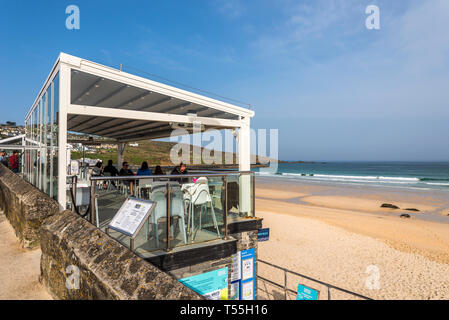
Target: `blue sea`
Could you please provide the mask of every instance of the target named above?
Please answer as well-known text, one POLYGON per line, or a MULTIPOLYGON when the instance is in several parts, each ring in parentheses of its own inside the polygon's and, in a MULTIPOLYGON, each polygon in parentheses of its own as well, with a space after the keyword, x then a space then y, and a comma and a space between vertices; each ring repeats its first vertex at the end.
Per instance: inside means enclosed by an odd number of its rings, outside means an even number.
POLYGON ((259 174, 263 176, 275 176, 279 178, 300 180, 304 181, 327 182, 335 184, 350 184, 380 186, 387 186, 403 188, 439 189, 449 191, 449 162, 318 162, 314 163, 279 163, 277 173, 268 173, 260 172, 259 174))

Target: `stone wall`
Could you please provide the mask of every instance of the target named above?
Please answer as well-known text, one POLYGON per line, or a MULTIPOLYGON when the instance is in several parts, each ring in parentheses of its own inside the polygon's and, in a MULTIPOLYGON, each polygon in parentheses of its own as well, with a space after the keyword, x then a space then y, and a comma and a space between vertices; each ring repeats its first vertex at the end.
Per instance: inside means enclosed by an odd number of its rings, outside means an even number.
POLYGON ((15 231, 16 235, 20 240, 23 247, 28 248, 34 248, 39 246, 40 238, 40 229, 43 222, 46 218, 59 212, 59 207, 58 203, 1 164, 0 165, 0 208, 4 213, 15 231))
POLYGON ((128 249, 77 215, 68 211, 65 211, 47 219, 41 229, 41 248, 42 252, 40 281, 54 298, 59 299, 176 299, 202 299, 202 297, 180 283, 171 276, 143 260, 128 249), (75 280, 79 274, 79 281, 75 280))

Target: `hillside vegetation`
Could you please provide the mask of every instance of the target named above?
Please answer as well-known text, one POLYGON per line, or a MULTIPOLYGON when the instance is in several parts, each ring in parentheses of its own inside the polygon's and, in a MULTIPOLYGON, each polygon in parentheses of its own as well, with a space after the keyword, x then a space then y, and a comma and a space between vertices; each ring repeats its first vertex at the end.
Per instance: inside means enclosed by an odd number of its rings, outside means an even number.
MULTIPOLYGON (((134 147, 127 144, 125 151, 124 159, 132 165, 140 165, 143 161, 147 161, 150 166, 156 165, 167 166, 173 165, 170 159, 170 152, 177 143, 175 142, 151 141, 139 141, 139 147, 134 147)), ((108 148, 110 149, 102 148, 104 149, 99 149, 95 152, 85 152, 85 157, 92 159, 100 159, 103 163, 107 163, 108 160, 112 160, 115 164, 117 160, 117 148, 108 148)), ((76 152, 72 151, 71 155, 72 159, 82 159, 83 155, 82 152, 76 152)), ((190 149, 190 163, 193 163, 193 147, 189 145, 190 149)), ((201 152, 205 151, 213 157, 214 156, 214 152, 207 149, 201 148, 201 152)), ((236 157, 235 153, 232 153, 233 164, 236 164, 236 157)), ((225 164, 225 153, 222 153, 222 163, 225 164)))

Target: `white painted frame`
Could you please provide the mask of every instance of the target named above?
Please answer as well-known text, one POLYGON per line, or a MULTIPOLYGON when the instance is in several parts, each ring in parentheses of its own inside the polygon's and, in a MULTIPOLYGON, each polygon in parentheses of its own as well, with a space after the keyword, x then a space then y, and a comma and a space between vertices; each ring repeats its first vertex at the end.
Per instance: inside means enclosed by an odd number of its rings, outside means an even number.
MULTIPOLYGON (((246 171, 250 169, 250 119, 255 115, 254 111, 177 88, 137 76, 64 53, 60 53, 59 57, 26 117, 26 122, 30 118, 34 109, 38 104, 44 94, 55 78, 59 71, 59 94, 58 149, 58 199, 61 209, 65 209, 66 205, 67 153, 67 122, 68 114, 81 115, 102 116, 106 114, 110 117, 126 119, 184 123, 192 124, 197 121, 205 125, 218 128, 238 128, 238 152, 239 170, 246 171), (172 114, 99 107, 77 105, 71 104, 71 70, 76 70, 88 73, 129 85, 207 107, 238 116, 239 120, 234 120, 218 118, 189 116, 172 114)), ((245 180, 241 188, 244 198, 243 203, 250 202, 249 181, 245 180)))

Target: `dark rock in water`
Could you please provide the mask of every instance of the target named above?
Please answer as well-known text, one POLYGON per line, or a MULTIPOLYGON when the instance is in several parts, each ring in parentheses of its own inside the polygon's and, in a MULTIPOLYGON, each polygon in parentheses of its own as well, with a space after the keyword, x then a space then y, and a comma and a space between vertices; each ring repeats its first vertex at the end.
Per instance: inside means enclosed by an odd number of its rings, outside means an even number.
POLYGON ((415 208, 406 208, 405 210, 417 212, 419 212, 421 211, 415 208))
POLYGON ((394 209, 398 209, 400 208, 392 204, 385 203, 380 206, 383 208, 389 208, 394 209))
POLYGON ((410 218, 410 215, 408 214, 401 214, 400 217, 403 218, 410 218))

